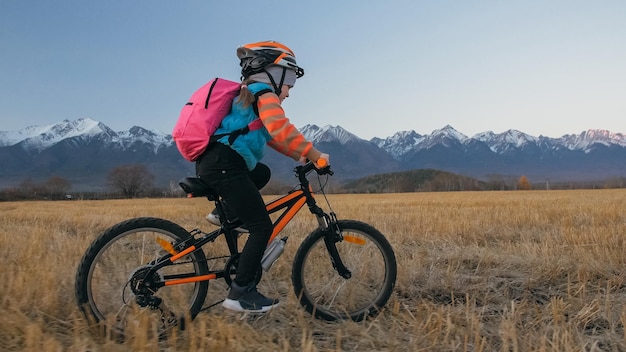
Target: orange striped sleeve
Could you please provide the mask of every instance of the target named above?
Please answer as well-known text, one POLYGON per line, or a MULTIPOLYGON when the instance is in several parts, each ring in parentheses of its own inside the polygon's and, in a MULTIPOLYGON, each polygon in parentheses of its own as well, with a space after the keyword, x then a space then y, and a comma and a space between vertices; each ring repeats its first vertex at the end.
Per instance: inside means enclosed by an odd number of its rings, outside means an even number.
POLYGON ((319 158, 319 152, 313 147, 312 143, 305 138, 289 120, 286 116, 277 95, 273 93, 265 93, 258 99, 259 117, 268 131, 272 138, 268 143, 268 145, 279 152, 296 160, 303 156, 315 161, 319 158))

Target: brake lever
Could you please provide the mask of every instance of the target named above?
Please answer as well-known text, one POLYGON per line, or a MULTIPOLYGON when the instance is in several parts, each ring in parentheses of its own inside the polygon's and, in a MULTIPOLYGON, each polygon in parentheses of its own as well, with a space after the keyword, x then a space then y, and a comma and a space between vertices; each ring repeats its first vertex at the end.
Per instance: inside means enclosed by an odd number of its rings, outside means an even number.
POLYGON ((316 168, 318 175, 328 175, 333 176, 334 174, 334 173, 330 167, 330 165, 328 165, 326 166, 318 169, 316 168))

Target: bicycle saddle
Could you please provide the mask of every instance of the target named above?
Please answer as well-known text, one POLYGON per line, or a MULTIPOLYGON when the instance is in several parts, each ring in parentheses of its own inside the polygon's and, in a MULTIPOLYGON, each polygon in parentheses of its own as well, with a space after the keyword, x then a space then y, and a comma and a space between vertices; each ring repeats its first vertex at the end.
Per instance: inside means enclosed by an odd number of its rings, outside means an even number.
POLYGON ((217 194, 207 185, 198 177, 187 177, 179 180, 179 185, 187 195, 188 198, 197 197, 201 197, 205 196, 211 200, 217 200, 217 194))

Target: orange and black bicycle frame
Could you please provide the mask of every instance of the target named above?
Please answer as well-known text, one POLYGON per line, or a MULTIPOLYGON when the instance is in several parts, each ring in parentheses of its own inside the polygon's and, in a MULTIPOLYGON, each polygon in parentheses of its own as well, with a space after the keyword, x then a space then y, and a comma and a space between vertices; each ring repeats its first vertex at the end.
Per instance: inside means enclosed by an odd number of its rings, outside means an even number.
MULTIPOLYGON (((343 264, 336 249, 335 242, 342 240, 341 234, 336 224, 335 213, 327 214, 317 205, 308 181, 305 176, 308 171, 302 166, 297 166, 301 187, 267 203, 266 208, 269 215, 282 211, 273 223, 273 230, 269 242, 273 241, 277 236, 302 208, 307 203, 310 212, 316 216, 320 227, 325 230, 327 235, 324 240, 334 267, 345 279, 350 277, 350 272, 343 264)), ((210 233, 204 233, 197 229, 190 232, 193 236, 181 243, 171 244, 164 241, 158 243, 169 253, 151 263, 151 271, 155 272, 165 266, 172 265, 181 258, 199 249, 206 244, 214 241, 223 234, 227 243, 231 259, 238 257, 238 239, 240 232, 235 229, 243 224, 237 222, 233 223, 226 222, 221 228, 210 233), (196 238, 200 234, 204 235, 196 238)), ((204 281, 227 277, 228 273, 223 269, 204 275, 198 276, 193 273, 185 274, 177 274, 164 276, 162 281, 158 283, 156 288, 166 286, 204 281)), ((222 205, 220 199, 215 199, 216 205, 220 212, 222 205)))

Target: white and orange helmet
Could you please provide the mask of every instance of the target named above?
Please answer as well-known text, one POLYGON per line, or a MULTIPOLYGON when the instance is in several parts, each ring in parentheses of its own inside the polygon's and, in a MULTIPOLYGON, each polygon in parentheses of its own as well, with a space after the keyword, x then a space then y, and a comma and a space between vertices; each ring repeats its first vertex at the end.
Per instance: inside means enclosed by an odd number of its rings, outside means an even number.
POLYGON ((240 60, 241 72, 244 79, 254 74, 258 73, 265 72, 266 67, 273 65, 280 66, 295 71, 297 78, 304 76, 304 70, 297 65, 294 52, 286 46, 276 41, 263 41, 242 45, 237 50, 237 55, 240 60))

